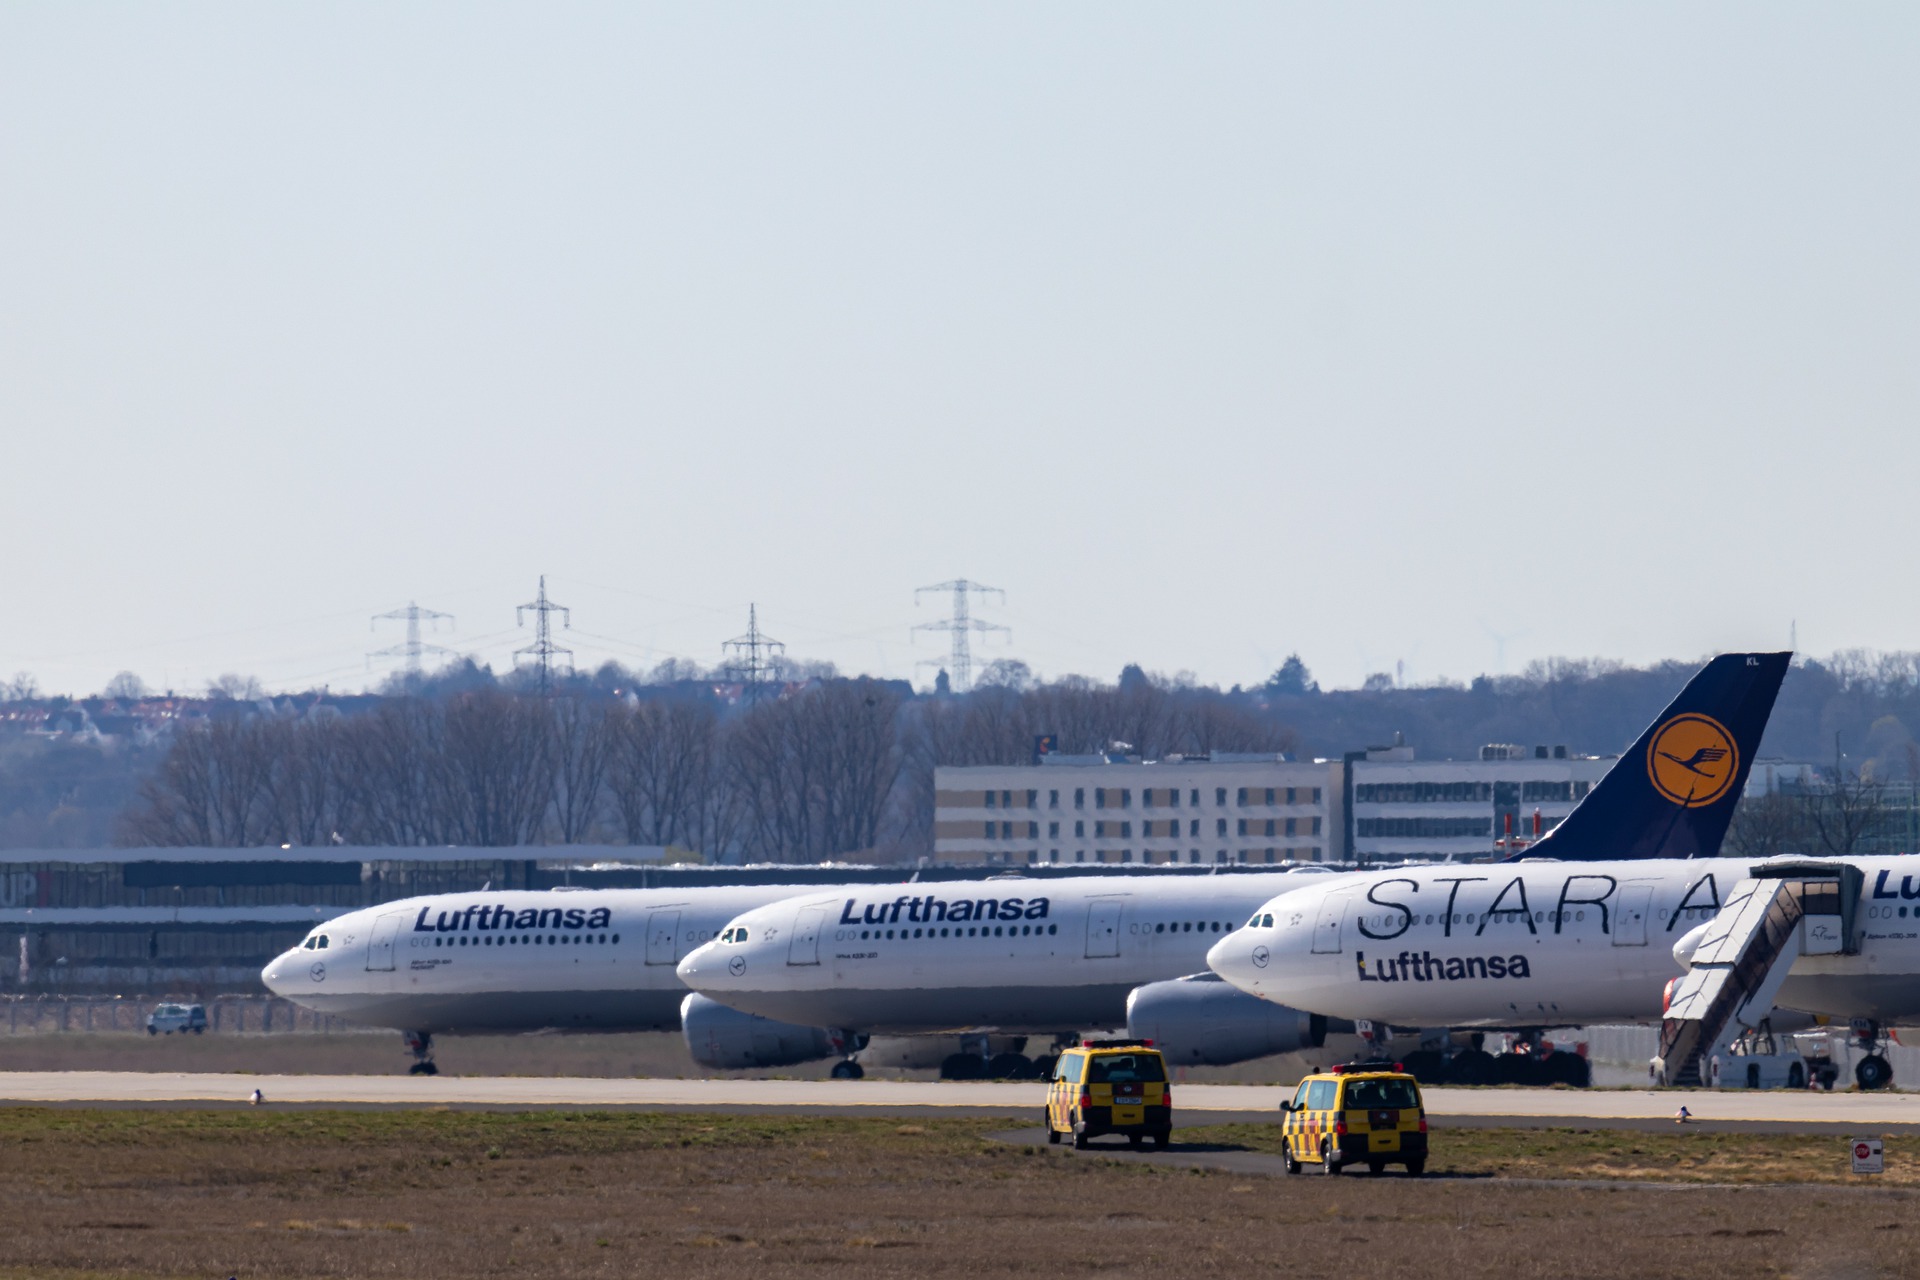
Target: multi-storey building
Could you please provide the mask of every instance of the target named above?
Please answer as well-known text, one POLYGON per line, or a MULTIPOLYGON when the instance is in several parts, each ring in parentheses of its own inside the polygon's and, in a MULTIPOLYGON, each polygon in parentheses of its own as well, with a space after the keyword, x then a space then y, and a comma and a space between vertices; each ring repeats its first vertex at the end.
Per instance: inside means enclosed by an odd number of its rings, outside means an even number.
POLYGON ((1426 861, 1480 859, 1527 844, 1559 823, 1615 763, 1615 758, 1572 755, 1563 747, 1485 746, 1478 760, 1415 761, 1412 747, 1399 744, 1349 754, 1346 761, 1347 798, 1343 856, 1365 862, 1426 861))
POLYGON ((1145 761, 1132 757, 1049 755, 1038 765, 945 767, 935 770, 934 862, 951 864, 1246 863, 1319 862, 1332 858, 1343 769, 1339 761, 1295 761, 1274 754, 1219 754, 1145 761))

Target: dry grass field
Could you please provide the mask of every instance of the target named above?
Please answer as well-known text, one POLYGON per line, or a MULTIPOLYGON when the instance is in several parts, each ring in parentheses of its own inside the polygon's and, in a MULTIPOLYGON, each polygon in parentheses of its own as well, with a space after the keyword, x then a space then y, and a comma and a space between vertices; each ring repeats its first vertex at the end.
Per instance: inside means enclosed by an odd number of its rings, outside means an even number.
MULTIPOLYGON (((899 1121, 577 1113, 92 1111, 0 1110, 0 1277, 280 1277, 671 1276, 780 1277, 1180 1275, 1604 1276, 1693 1277, 1706 1270, 1763 1276, 1849 1277, 1920 1274, 1920 1229, 1910 1191, 1848 1187, 1661 1190, 1621 1186, 1548 1187, 1490 1177, 1287 1179, 1200 1172, 991 1141, 986 1134, 1022 1121, 899 1121)), ((1628 1135, 1646 1171, 1667 1177, 1704 1142, 1744 1151, 1758 1169, 1795 1153, 1756 1135, 1628 1135)), ((1541 1134, 1448 1132, 1440 1170, 1537 1143, 1541 1134)), ((1575 1142, 1562 1169, 1552 1161, 1529 1172, 1564 1173, 1594 1162, 1575 1142)))

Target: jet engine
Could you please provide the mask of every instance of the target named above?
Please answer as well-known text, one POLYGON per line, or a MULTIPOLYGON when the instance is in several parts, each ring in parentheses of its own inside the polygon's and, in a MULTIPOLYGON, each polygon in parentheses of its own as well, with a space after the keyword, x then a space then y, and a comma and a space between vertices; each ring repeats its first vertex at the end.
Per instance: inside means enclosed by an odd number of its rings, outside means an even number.
POLYGON ((1272 1055, 1322 1047, 1328 1030, 1327 1019, 1272 1003, 1237 989, 1212 972, 1144 985, 1130 992, 1128 1006, 1128 1036, 1151 1039, 1174 1065, 1227 1065, 1272 1055))
POLYGON ((759 1015, 741 1012, 696 993, 688 995, 681 1004, 682 1031, 689 1050, 696 1063, 711 1068, 745 1068, 786 1066, 843 1055, 843 1039, 827 1029, 776 1022, 759 1015))

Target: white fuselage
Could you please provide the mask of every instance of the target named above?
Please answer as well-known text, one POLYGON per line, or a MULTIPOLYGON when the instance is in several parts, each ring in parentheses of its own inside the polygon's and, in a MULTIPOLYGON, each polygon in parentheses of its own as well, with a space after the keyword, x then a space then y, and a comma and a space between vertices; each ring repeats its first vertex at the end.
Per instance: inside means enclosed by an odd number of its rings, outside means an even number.
POLYGON ((440 1033, 543 1030, 623 1031, 676 1029, 687 989, 675 973, 678 961, 745 909, 810 891, 804 884, 657 889, 606 889, 455 893, 400 900, 350 913, 315 928, 302 943, 271 961, 261 975, 272 992, 316 1010, 376 1026, 440 1033))
MULTIPOLYGON (((1403 1027, 1528 1027, 1660 1020, 1665 985, 1686 971, 1673 954, 1673 943, 1717 912, 1728 891, 1756 863, 1732 858, 1437 866, 1378 872, 1287 892, 1262 905, 1253 924, 1214 945, 1208 965, 1234 985, 1282 1005, 1343 1019, 1365 1019, 1403 1027)), ((1866 873, 1857 922, 1858 954, 1798 957, 1776 1003, 1785 1009, 1894 1023, 1920 1014, 1920 859, 1881 857, 1844 859, 1866 873)))
MULTIPOLYGON (((877 1033, 910 1034, 979 1029, 1043 1033, 1124 1026, 1127 994, 1138 985, 1201 971, 1208 949, 1274 893, 1274 874, 1232 874, 1189 877, 1074 877, 823 890, 745 913, 681 963, 680 976, 694 990, 735 1008, 784 1022, 877 1033)), ((1333 881, 1333 875, 1286 875, 1286 883, 1333 881)))

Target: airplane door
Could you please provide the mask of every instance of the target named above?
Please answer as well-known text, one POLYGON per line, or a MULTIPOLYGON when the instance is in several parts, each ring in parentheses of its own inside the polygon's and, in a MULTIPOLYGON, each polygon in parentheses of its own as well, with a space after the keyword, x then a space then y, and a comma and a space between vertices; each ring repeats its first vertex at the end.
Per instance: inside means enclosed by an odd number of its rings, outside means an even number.
POLYGON ((790 945, 788 965, 819 965, 819 937, 826 907, 804 908, 799 911, 790 945))
POLYGON ((1344 893, 1329 893, 1323 897, 1317 915, 1311 950, 1315 954, 1333 954, 1341 952, 1343 927, 1350 896, 1344 893))
POLYGON ((1612 942, 1614 946, 1647 946, 1647 918, 1653 886, 1644 884, 1626 884, 1621 887, 1617 895, 1612 926, 1612 942))
POLYGON ((1117 957, 1120 953, 1118 928, 1123 910, 1125 897, 1094 897, 1089 906, 1085 956, 1089 958, 1117 957))
POLYGON ((392 972, 395 968, 394 955, 395 937, 405 912, 397 912, 378 917, 375 921, 368 948, 366 967, 368 971, 392 972))
POLYGON ((677 964, 679 957, 678 939, 680 912, 663 910, 650 913, 647 935, 646 964, 652 966, 677 964))

